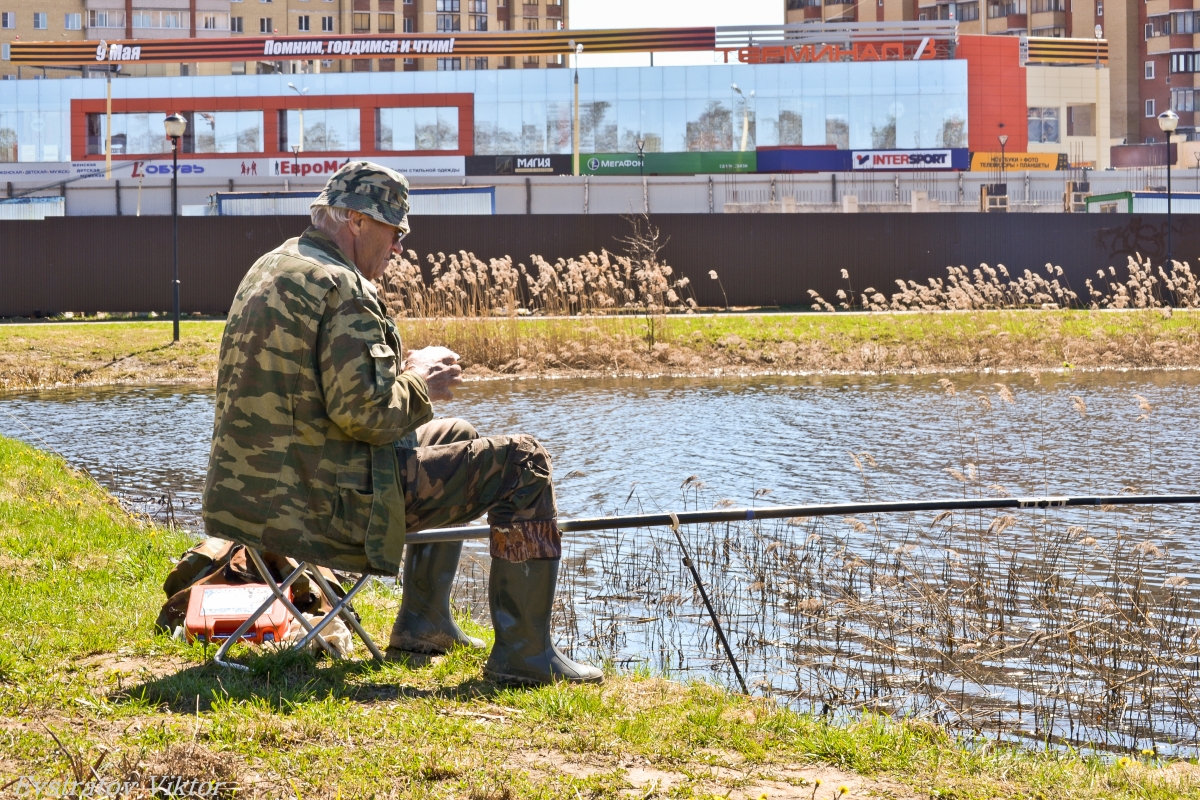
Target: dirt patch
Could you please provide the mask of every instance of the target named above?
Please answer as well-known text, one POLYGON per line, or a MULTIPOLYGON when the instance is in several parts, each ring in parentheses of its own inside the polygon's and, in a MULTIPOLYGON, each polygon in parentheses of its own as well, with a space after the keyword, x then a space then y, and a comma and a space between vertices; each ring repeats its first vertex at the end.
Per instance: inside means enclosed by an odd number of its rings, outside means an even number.
POLYGON ((758 766, 744 770, 721 766, 690 767, 688 773, 662 768, 638 757, 581 759, 552 751, 535 751, 513 754, 513 765, 539 775, 562 774, 582 779, 602 774, 618 775, 626 792, 637 797, 666 796, 681 785, 690 783, 693 790, 741 800, 758 800, 765 794, 768 799, 800 800, 877 797, 894 798, 914 798, 918 796, 909 789, 895 782, 876 780, 823 766, 778 768, 758 766))

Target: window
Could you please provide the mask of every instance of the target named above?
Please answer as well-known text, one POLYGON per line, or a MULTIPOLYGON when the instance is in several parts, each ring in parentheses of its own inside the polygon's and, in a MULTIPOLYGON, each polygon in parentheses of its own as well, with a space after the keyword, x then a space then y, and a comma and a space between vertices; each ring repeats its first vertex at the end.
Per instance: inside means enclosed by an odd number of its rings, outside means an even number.
POLYGON ((538 20, 535 18, 525 19, 525 30, 538 30, 538 20))
MULTIPOLYGON (((10 43, 6 42, 0 44, 0 60, 10 60, 11 56, 10 43)), ((16 75, 5 75, 4 79, 15 79, 16 75)))
POLYGON ((204 12, 200 14, 200 23, 198 27, 205 30, 229 30, 230 19, 229 14, 204 12))
POLYGON ((1033 143, 1060 143, 1059 108, 1032 108, 1028 108, 1028 142, 1033 143))
POLYGON ((405 33, 410 33, 415 32, 415 18, 407 17, 403 19, 403 29, 405 33))
POLYGON ((487 0, 468 0, 468 12, 476 14, 486 14, 488 11, 487 4, 487 0))
POLYGON ((274 29, 272 18, 260 18, 260 33, 272 33, 274 29))
POLYGON ((66 13, 64 16, 64 30, 81 30, 82 14, 80 13, 66 13))
POLYGON ((352 16, 352 30, 355 32, 369 32, 371 29, 371 15, 368 13, 354 13, 352 16))
POLYGON ((33 28, 37 30, 45 30, 48 26, 48 14, 45 12, 35 12, 33 15, 33 28))
POLYGON ((486 15, 476 15, 474 14, 470 16, 470 25, 469 29, 473 31, 488 31, 487 23, 488 19, 486 15))
POLYGON ((236 16, 231 18, 231 25, 230 30, 234 33, 244 33, 244 21, 242 16, 236 16))
POLYGON ((1032 35, 1036 37, 1065 38, 1066 34, 1065 27, 1046 27, 1042 28, 1036 28, 1032 29, 1032 35))
POLYGON ((16 16, 15 12, 0 12, 0 28, 8 29, 12 29, 16 27, 16 16))
POLYGON ((120 28, 125 28, 125 15, 123 11, 105 10, 89 10, 89 27, 120 28))
POLYGON ((971 21, 979 19, 979 3, 977 2, 962 2, 957 4, 957 14, 956 19, 960 21, 971 21))
POLYGON ((1154 62, 1146 62, 1144 65, 1144 74, 1146 80, 1153 80, 1155 76, 1154 67, 1154 62))
POLYGON ((468 69, 475 70, 487 70, 489 66, 487 57, 472 57, 466 59, 466 65, 468 69))
POLYGON ((1067 106, 1067 136, 1096 136, 1094 121, 1095 117, 1092 105, 1067 106))
POLYGON ((381 108, 376 110, 376 149, 383 151, 455 151, 459 149, 459 109, 453 106, 445 107, 431 107, 381 108))
POLYGON ((1033 13, 1066 11, 1065 0, 1032 0, 1032 9, 1033 13))
POLYGON ((395 31, 395 15, 392 13, 380 13, 378 21, 378 31, 381 33, 391 33, 395 31))
MULTIPOLYGON (((188 153, 218 153, 263 152, 263 115, 261 111, 181 112, 188 122, 187 131, 181 143, 181 151, 188 153)), ((117 155, 149 155, 170 152, 170 145, 163 135, 162 122, 163 115, 159 112, 149 113, 113 113, 112 118, 112 154, 117 155)), ((87 117, 87 153, 91 155, 104 155, 107 137, 106 115, 102 113, 89 113, 87 117)))
POLYGON ((461 70, 461 58, 437 58, 437 71, 454 71, 461 70))
POLYGON ((322 32, 334 32, 334 16, 322 16, 322 32))
MULTIPOLYGON (((360 149, 359 134, 360 110, 355 109, 304 109, 303 151, 326 152, 356 151, 360 149)), ((290 144, 300 144, 300 115, 298 110, 279 111, 280 149, 285 152, 291 152, 290 144)), ((355 59, 355 67, 361 61, 365 61, 368 69, 354 71, 369 71, 370 60, 355 59)))
POLYGON ((1154 26, 1150 23, 1145 24, 1145 39, 1153 38, 1154 34, 1154 26))
POLYGON ((436 30, 440 32, 457 31, 461 30, 461 16, 454 14, 436 14, 436 30))
POLYGON ((297 29, 303 32, 307 32, 311 30, 310 23, 310 17, 307 15, 301 15, 297 17, 297 29))
POLYGON ((1192 88, 1171 89, 1171 106, 1175 111, 1184 112, 1194 112, 1196 109, 1196 90, 1192 88))
POLYGON ((1103 0, 1098 0, 1096 8, 1096 17, 1103 17, 1104 8, 1103 4, 1103 0))
POLYGON ((1148 118, 1152 118, 1156 117, 1155 108, 1155 103, 1154 99, 1147 99, 1145 102, 1145 116, 1148 118))
POLYGON ((456 13, 460 11, 460 0, 436 0, 436 11, 441 12, 452 12, 456 13))
POLYGON ((166 11, 161 12, 162 28, 181 28, 185 26, 182 24, 183 18, 182 13, 177 11, 166 11))
POLYGON ((132 15, 132 25, 136 28, 154 28, 158 27, 158 16, 156 12, 141 10, 135 10, 132 15))
POLYGON ((1002 0, 1002 2, 991 2, 988 6, 988 17, 991 19, 1026 13, 1026 5, 1025 0, 1002 0))

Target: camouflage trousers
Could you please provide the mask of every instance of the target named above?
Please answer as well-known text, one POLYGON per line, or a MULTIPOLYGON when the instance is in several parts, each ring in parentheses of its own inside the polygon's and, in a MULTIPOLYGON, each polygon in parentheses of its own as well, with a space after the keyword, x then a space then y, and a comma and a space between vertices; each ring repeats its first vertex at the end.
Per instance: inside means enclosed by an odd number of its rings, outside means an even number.
POLYGON ((556 509, 550 456, 534 438, 528 435, 480 437, 472 425, 459 419, 437 419, 417 429, 414 443, 412 435, 396 444, 405 501, 407 530, 412 532, 467 523, 488 512, 491 557, 516 562, 532 559, 552 559, 561 557, 561 536, 556 523, 556 509))

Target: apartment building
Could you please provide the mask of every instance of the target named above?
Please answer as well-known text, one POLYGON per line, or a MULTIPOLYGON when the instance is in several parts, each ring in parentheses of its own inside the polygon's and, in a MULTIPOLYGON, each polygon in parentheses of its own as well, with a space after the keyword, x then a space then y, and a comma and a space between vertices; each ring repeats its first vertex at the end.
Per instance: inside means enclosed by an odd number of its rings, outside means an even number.
MULTIPOLYGON (((55 41, 72 38, 90 40, 248 37, 286 35, 477 32, 516 30, 559 30, 568 27, 568 0, 303 0, 0 0, 0 77, 64 77, 82 70, 26 68, 22 71, 8 62, 7 47, 14 41, 55 41)), ((123 74, 134 76, 167 76, 376 71, 551 68, 566 66, 565 55, 509 57, 387 58, 345 60, 218 62, 128 65, 123 74)))
MULTIPOLYGON (((84 0, 0 0, 0 78, 16 78, 18 69, 8 62, 8 48, 13 41, 61 40, 85 39, 86 9, 84 0)), ((79 69, 74 69, 75 74, 79 74, 79 69)))
POLYGON ((784 0, 786 22, 958 20, 960 35, 1004 35, 1093 39, 1097 25, 1108 45, 1110 135, 1114 144, 1162 140, 1154 117, 1175 100, 1175 108, 1182 116, 1180 128, 1196 139, 1194 113, 1197 103, 1194 92, 1200 85, 1200 0, 864 0, 858 4, 832 0, 784 0), (1177 74, 1188 66, 1188 74, 1169 77, 1170 59, 1174 54, 1177 74), (1186 3, 1188 10, 1173 10, 1186 3))

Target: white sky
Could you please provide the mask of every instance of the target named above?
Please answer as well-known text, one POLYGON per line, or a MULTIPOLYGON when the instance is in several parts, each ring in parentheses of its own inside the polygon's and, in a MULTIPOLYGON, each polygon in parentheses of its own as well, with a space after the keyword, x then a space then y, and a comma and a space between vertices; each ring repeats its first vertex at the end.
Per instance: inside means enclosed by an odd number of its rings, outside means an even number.
MULTIPOLYGON (((570 22, 572 29, 599 29, 704 26, 731 26, 784 23, 785 0, 570 0, 570 22)), ((650 64, 649 54, 598 54, 589 56, 586 50, 580 58, 579 67, 645 66, 650 64)), ((715 54, 703 52, 663 53, 654 55, 654 64, 658 66, 713 63, 715 54)))

